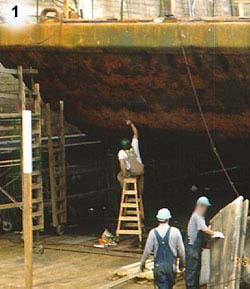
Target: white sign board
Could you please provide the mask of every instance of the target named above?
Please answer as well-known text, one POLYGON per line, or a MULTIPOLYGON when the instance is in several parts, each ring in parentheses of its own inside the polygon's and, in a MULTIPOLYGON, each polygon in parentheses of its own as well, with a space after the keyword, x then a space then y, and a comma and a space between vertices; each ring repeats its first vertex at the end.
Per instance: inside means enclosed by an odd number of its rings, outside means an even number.
POLYGON ((23 146, 22 150, 23 156, 23 171, 25 174, 29 174, 32 173, 32 116, 31 111, 27 110, 23 110, 22 113, 22 141, 23 146))

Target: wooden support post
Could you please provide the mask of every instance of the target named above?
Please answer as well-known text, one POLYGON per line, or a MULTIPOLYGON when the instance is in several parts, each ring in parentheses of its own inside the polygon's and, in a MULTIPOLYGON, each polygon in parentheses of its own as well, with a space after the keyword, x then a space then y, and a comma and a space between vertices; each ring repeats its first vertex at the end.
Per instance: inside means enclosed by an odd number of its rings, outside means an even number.
POLYGON ((19 89, 19 98, 21 106, 21 108, 19 109, 23 110, 25 109, 25 105, 26 101, 25 96, 25 90, 23 80, 23 71, 22 66, 18 66, 17 73, 18 73, 19 89))
POLYGON ((50 104, 46 102, 46 126, 48 138, 48 145, 49 165, 50 185, 51 194, 52 210, 52 219, 53 227, 57 227, 58 225, 57 211, 56 192, 55 173, 54 169, 55 165, 54 158, 53 147, 52 132, 51 117, 50 104))
POLYGON ((60 197, 64 199, 61 205, 61 209, 65 211, 64 212, 61 216, 61 223, 66 224, 67 222, 67 196, 66 177, 66 169, 65 150, 65 140, 64 121, 64 102, 60 100, 59 106, 60 104, 59 113, 59 128, 60 140, 61 160, 61 176, 59 185, 60 187, 60 197))
POLYGON ((69 0, 64 0, 64 15, 65 19, 68 19, 69 17, 69 0))
POLYGON ((23 227, 24 249, 25 273, 25 285, 26 289, 32 289, 32 254, 33 242, 32 219, 32 126, 31 111, 22 110, 22 115, 22 169, 22 187, 23 209, 23 227))

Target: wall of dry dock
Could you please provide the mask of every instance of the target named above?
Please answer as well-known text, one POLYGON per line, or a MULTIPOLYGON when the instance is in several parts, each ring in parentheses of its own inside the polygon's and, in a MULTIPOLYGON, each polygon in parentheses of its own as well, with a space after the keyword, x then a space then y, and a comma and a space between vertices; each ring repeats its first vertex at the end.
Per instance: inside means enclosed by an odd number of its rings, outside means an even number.
MULTIPOLYGON (((230 1, 232 0, 123 0, 123 15, 124 19, 140 19, 155 18, 160 16, 167 15, 171 13, 178 17, 187 16, 201 17, 222 16, 238 15, 238 6, 236 0, 230 1)), ((80 0, 76 1, 71 0, 71 5, 72 9, 76 7, 75 3, 77 3, 79 9, 82 9, 83 17, 87 19, 110 18, 115 18, 119 19, 121 15, 121 0, 80 0)), ((23 0, 22 4, 28 12, 29 17, 29 21, 35 21, 37 10, 33 0, 23 0)), ((54 0, 39 0, 39 14, 44 7, 52 6, 55 7, 62 8, 62 1, 54 0)), ((5 9, 1 8, 12 5, 10 0, 0 0, 0 19, 4 20, 6 13, 5 9)), ((250 4, 244 4, 245 16, 250 15, 250 4)))

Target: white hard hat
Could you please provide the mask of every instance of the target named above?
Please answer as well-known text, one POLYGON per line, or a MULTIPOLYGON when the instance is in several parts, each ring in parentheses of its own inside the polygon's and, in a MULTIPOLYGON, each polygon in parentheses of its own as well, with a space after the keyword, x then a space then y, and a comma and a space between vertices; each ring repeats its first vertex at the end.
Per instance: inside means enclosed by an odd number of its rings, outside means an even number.
POLYGON ((159 210, 157 215, 156 218, 160 221, 165 221, 171 218, 172 217, 170 212, 167 208, 163 208, 159 210))

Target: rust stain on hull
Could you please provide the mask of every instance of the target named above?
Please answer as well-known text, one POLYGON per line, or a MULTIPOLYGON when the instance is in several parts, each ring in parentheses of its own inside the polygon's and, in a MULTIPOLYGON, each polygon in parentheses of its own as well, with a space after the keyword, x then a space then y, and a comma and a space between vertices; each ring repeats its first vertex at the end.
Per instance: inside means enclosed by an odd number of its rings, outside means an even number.
POLYGON ((250 24, 234 23, 227 24, 201 25, 186 24, 188 28, 181 26, 181 33, 185 33, 186 37, 180 46, 179 34, 176 37, 176 24, 160 28, 156 25, 143 27, 139 25, 131 26, 113 26, 113 34, 109 35, 111 26, 93 26, 94 32, 89 36, 85 30, 81 38, 83 42, 76 41, 77 33, 85 28, 90 33, 90 26, 74 26, 70 25, 60 30, 57 25, 49 28, 48 33, 54 28, 55 38, 33 46, 31 41, 37 41, 45 37, 45 31, 42 25, 33 28, 35 35, 30 35, 34 40, 25 38, 26 44, 21 41, 22 31, 8 37, 4 44, 3 39, 6 28, 0 30, 0 61, 11 68, 21 64, 25 67, 31 66, 39 69, 38 80, 41 84, 41 89, 44 99, 52 102, 58 99, 65 99, 68 118, 85 130, 90 126, 105 132, 117 132, 122 129, 123 118, 130 117, 139 124, 149 128, 163 130, 170 132, 177 131, 200 134, 205 132, 195 103, 183 56, 181 52, 181 45, 185 45, 195 85, 201 100, 210 129, 221 137, 249 137, 250 133, 250 53, 247 47, 250 46, 250 38, 243 37, 250 34, 250 24), (240 33, 234 42, 229 45, 228 38, 224 35, 227 31, 230 35, 238 31, 240 33), (216 48, 212 47, 212 40, 209 29, 216 29, 216 48), (152 37, 158 32, 158 47, 154 39, 148 35, 149 31, 153 32, 152 37), (126 31, 130 31, 130 39, 122 37, 126 31), (111 35, 119 37, 112 42, 111 35), (192 34, 192 28, 199 34, 192 34), (106 34, 109 40, 103 39, 106 34), (141 38, 141 48, 138 43, 141 38), (72 43, 70 48, 67 43, 72 43))

